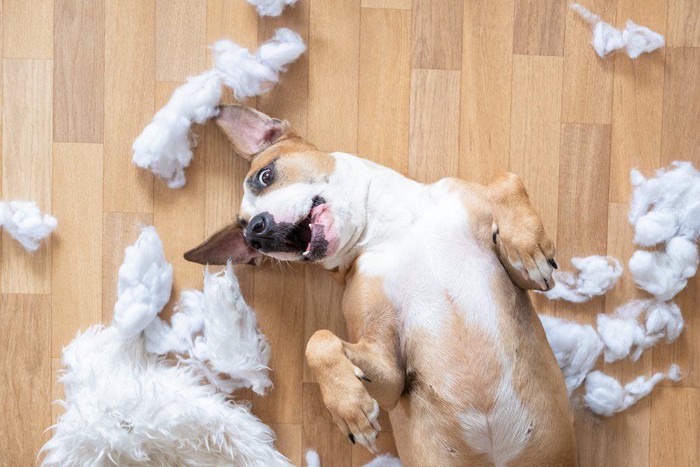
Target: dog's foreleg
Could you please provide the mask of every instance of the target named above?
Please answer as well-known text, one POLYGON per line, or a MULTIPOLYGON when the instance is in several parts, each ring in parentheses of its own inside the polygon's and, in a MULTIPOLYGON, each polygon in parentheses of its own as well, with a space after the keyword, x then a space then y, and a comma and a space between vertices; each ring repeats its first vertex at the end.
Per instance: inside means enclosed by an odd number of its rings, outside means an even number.
POLYGON ((515 284, 525 289, 549 290, 554 284, 551 275, 557 264, 554 259, 555 251, 554 245, 546 233, 539 215, 531 204, 521 178, 511 173, 505 173, 495 178, 487 187, 487 196, 492 206, 493 220, 493 239, 500 259, 515 284))

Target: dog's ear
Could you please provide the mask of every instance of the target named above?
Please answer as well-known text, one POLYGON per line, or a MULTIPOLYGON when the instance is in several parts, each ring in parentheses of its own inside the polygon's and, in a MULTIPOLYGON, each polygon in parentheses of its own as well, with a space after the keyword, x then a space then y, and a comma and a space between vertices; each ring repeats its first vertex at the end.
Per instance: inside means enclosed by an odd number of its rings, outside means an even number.
POLYGON ((247 160, 251 160, 253 156, 285 136, 289 129, 289 122, 270 117, 254 109, 239 105, 228 105, 220 107, 219 115, 214 120, 231 142, 238 153, 247 160))
POLYGON ((229 259, 235 264, 241 263, 258 265, 262 259, 262 254, 250 247, 245 241, 243 234, 242 229, 238 223, 234 223, 225 227, 213 235, 203 243, 185 253, 184 258, 189 261, 201 264, 225 265, 229 259))

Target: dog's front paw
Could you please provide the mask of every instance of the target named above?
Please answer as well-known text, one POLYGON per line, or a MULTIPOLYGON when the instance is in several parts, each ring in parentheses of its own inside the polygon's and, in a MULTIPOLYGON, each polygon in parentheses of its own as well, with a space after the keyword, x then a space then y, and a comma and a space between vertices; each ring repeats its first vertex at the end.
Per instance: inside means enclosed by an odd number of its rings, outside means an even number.
MULTIPOLYGON (((318 379, 325 404, 341 431, 346 434, 352 443, 358 442, 367 448, 372 453, 377 454, 376 439, 381 428, 377 420, 379 415, 380 408, 376 400, 371 397, 361 380, 364 374, 348 360, 344 359, 333 368, 328 370, 329 373, 318 379)), ((365 376, 364 380, 368 381, 365 376)))
POLYGON ((531 209, 515 209, 493 224, 493 241, 496 245, 502 261, 506 261, 519 273, 523 280, 522 282, 513 277, 511 277, 517 284, 524 288, 538 288, 545 291, 553 287, 552 271, 558 267, 554 259, 555 253, 554 245, 545 232, 539 216, 531 209))

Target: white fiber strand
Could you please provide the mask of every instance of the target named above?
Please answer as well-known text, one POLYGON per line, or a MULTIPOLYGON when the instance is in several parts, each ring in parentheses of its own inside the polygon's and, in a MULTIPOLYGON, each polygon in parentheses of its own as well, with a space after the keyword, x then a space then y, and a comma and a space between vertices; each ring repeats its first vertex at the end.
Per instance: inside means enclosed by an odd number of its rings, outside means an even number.
POLYGON ((643 53, 649 53, 665 45, 664 37, 646 27, 640 26, 628 19, 624 30, 620 30, 605 22, 599 17, 578 3, 574 3, 569 6, 575 11, 591 26, 593 32, 592 45, 597 54, 602 58, 623 48, 631 58, 635 59, 643 53))
POLYGON ((240 388, 250 388, 261 396, 272 384, 268 376, 270 351, 268 342, 258 327, 254 311, 245 303, 231 264, 215 275, 205 271, 203 293, 198 291, 184 291, 169 325, 156 318, 146 330, 146 349, 157 354, 177 353, 189 355, 188 364, 224 392, 231 393, 240 388))
POLYGON ((41 241, 50 235, 57 225, 57 221, 53 216, 46 214, 42 214, 35 202, 27 201, 2 201, 0 204, 0 225, 5 231, 9 235, 20 243, 27 251, 32 252, 36 251, 39 247, 41 241))
POLYGON ((554 273, 555 286, 544 294, 550 299, 561 299, 572 302, 579 303, 588 301, 594 297, 602 295, 614 287, 622 273, 623 269, 619 261, 613 257, 605 256, 592 256, 583 258, 572 258, 571 263, 577 271, 576 273, 564 271, 554 273))
POLYGON ((674 341, 681 333, 684 323, 679 307, 674 303, 652 300, 633 300, 618 308, 611 315, 599 314, 597 318, 597 330, 605 347, 604 358, 606 362, 611 362, 625 358, 629 356, 634 361, 638 360, 644 350, 653 346, 660 340, 664 339, 668 342, 674 341))
POLYGON ((279 16, 287 6, 290 6, 296 3, 299 0, 247 0, 248 3, 256 7, 256 10, 260 16, 279 16))
POLYGON ((584 396, 584 402, 589 409, 599 415, 609 416, 627 409, 649 394, 658 383, 666 379, 678 382, 681 378, 680 368, 674 364, 669 369, 667 373, 658 372, 649 378, 640 376, 623 387, 616 379, 599 371, 591 372, 586 379, 586 392, 584 396))
POLYGON ((668 168, 658 170, 656 176, 648 179, 635 169, 631 173, 633 193, 630 205, 629 220, 635 231, 635 243, 643 247, 657 248, 653 251, 637 250, 629 260, 629 268, 635 282, 638 286, 660 300, 669 300, 685 288, 688 280, 696 274, 698 266, 698 255, 697 242, 700 235, 700 174, 690 162, 682 162, 676 161, 668 168))
POLYGON ((166 260, 161 241, 154 227, 148 227, 143 229, 137 241, 132 245, 126 248, 124 262, 119 268, 118 279, 118 297, 114 311, 114 322, 116 327, 125 338, 137 336, 157 315, 169 300, 172 286, 172 267, 166 260))
POLYGON ((218 107, 222 94, 221 84, 231 87, 238 100, 265 93, 270 90, 273 84, 279 81, 279 74, 305 51, 305 46, 300 36, 289 29, 279 28, 271 40, 261 45, 254 56, 246 49, 226 40, 217 42, 213 47, 215 65, 213 69, 188 79, 185 84, 176 89, 169 101, 154 117, 151 122, 134 141, 132 161, 141 168, 148 169, 167 182, 170 188, 181 188, 186 182, 184 170, 191 163, 192 149, 196 144, 196 139, 191 131, 192 123, 203 124, 218 114, 218 107))
POLYGON ((575 389, 579 387, 595 365, 604 348, 603 343, 595 330, 589 325, 583 325, 559 318, 540 314, 540 319, 545 330, 546 336, 565 378, 568 394, 571 395, 575 389))

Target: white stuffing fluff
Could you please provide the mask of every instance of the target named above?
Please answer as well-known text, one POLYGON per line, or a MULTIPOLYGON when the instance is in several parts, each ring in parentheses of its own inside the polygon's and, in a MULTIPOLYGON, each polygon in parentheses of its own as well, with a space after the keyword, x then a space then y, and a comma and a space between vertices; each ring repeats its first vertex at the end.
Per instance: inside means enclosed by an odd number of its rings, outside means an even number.
MULTIPOLYGON (((213 384, 206 384, 201 375, 201 365, 195 358, 183 358, 177 364, 147 350, 144 335, 137 332, 133 338, 116 325, 119 314, 115 313, 115 322, 111 327, 93 326, 78 336, 64 349, 62 359, 64 367, 60 380, 65 389, 64 413, 53 428, 54 434, 42 449, 45 466, 171 465, 242 465, 289 466, 288 460, 274 448, 274 433, 251 413, 248 405, 233 402, 213 384)), ((170 326, 158 335, 148 323, 169 299, 171 278, 158 236, 153 228, 147 228, 127 251, 125 261, 120 270, 120 286, 122 282, 122 270, 129 271, 128 277, 140 288, 138 306, 129 307, 128 323, 140 323, 131 330, 147 325, 150 339, 172 335, 170 326), (153 285, 161 284, 163 291, 153 285)), ((215 330, 213 340, 207 341, 206 324, 222 325, 223 320, 216 313, 231 312, 226 306, 215 305, 213 319, 207 320, 207 313, 197 316, 194 310, 201 314, 208 300, 224 299, 229 306, 233 296, 238 308, 242 301, 232 272, 229 268, 224 275, 208 275, 204 293, 193 291, 184 293, 174 323, 181 317, 189 330, 204 330, 203 342, 218 343, 225 341, 224 331, 231 331, 227 338, 233 342, 249 331, 224 327, 215 330)), ((208 350, 210 359, 235 358, 230 352, 218 353, 220 348, 212 345, 208 350)), ((168 347, 190 348, 191 336, 185 342, 167 341, 168 347)), ((224 324, 249 326, 250 316, 239 321, 233 320, 224 324)), ((267 355, 256 358, 246 355, 247 360, 267 361, 267 355)))
POLYGON ((595 330, 589 325, 583 325, 563 319, 545 315, 540 315, 540 319, 544 328, 547 338, 565 378, 567 389, 569 395, 582 384, 588 373, 592 370, 603 350, 603 343, 595 330))
POLYGON ((629 219, 635 231, 635 243, 643 247, 656 247, 655 251, 637 250, 629 260, 629 267, 636 284, 660 300, 668 300, 685 288, 688 280, 696 274, 698 265, 698 252, 696 243, 700 235, 700 174, 690 162, 675 161, 670 167, 658 170, 656 176, 648 179, 635 169, 631 173, 631 180, 633 187, 633 194, 630 206, 629 219))
POLYGON ((250 388, 261 396, 272 383, 268 376, 270 353, 269 345, 265 337, 259 330, 254 312, 243 299, 238 282, 230 262, 224 270, 216 274, 205 272, 203 293, 196 291, 186 291, 178 305, 170 326, 157 319, 146 330, 147 350, 163 355, 169 352, 188 353, 191 360, 189 364, 196 368, 222 391, 230 393, 239 388, 250 388))
MULTIPOLYGON (((384 454, 376 457, 371 461, 362 467, 402 467, 401 461, 397 458, 389 454, 384 454)), ((316 450, 308 449, 305 454, 306 467, 321 467, 321 460, 316 450)))
POLYGON ((643 53, 649 53, 665 45, 664 37, 646 27, 640 26, 630 20, 627 21, 625 29, 621 31, 613 26, 601 20, 601 18, 576 2, 570 5, 585 21, 591 25, 593 33, 592 45, 597 54, 602 58, 619 50, 625 49, 630 58, 635 59, 643 53))
POLYGON ((565 271, 554 273, 555 286, 544 294, 550 299, 561 299, 572 302, 579 303, 585 302, 597 296, 603 295, 615 286, 622 273, 623 269, 619 261, 613 257, 605 256, 591 256, 583 258, 572 258, 571 263, 578 272, 574 273, 565 271))
POLYGON ((597 329, 601 339, 605 346, 604 358, 606 362, 612 362, 630 356, 633 361, 638 360, 644 350, 656 344, 659 340, 664 339, 668 342, 674 341, 681 333, 684 323, 679 307, 674 303, 652 300, 634 300, 616 309, 612 315, 599 314, 597 318, 597 329), (638 318, 643 314, 644 315, 642 323, 638 318))
POLYGON ((583 398, 586 406, 595 413, 600 415, 609 416, 627 409, 641 399, 649 394, 658 383, 666 379, 677 381, 681 380, 680 368, 676 365, 672 365, 666 373, 659 372, 648 378, 641 376, 635 379, 623 387, 617 380, 599 371, 591 372, 586 380, 586 393, 583 398))
POLYGON ((137 241, 132 245, 126 248, 124 261, 119 269, 118 278, 118 297, 114 311, 114 322, 116 327, 125 338, 133 337, 139 334, 157 315, 167 303, 171 295, 172 281, 172 266, 167 263, 160 238, 153 227, 148 227, 143 230, 137 241))
POLYGON ((218 113, 218 107, 222 94, 222 83, 232 88, 238 100, 262 94, 270 90, 272 85, 279 81, 279 75, 307 49, 300 36, 289 29, 279 28, 271 40, 261 45, 254 56, 246 49, 226 40, 217 42, 213 47, 215 65, 213 69, 188 79, 186 83, 176 89, 169 101, 154 117, 151 122, 131 145, 134 152, 132 160, 139 167, 150 170, 167 182, 170 188, 180 188, 186 184, 184 169, 189 166, 196 141, 190 127, 193 123, 204 124, 218 113))
POLYGON ((36 251, 39 247, 41 241, 50 235, 57 225, 57 221, 53 216, 46 214, 42 214, 36 203, 29 201, 2 201, 0 204, 0 225, 9 235, 20 243, 27 251, 32 252, 36 251))
POLYGON ((298 0, 247 0, 248 3, 256 7, 257 12, 261 16, 279 16, 286 7, 295 4, 298 0))

